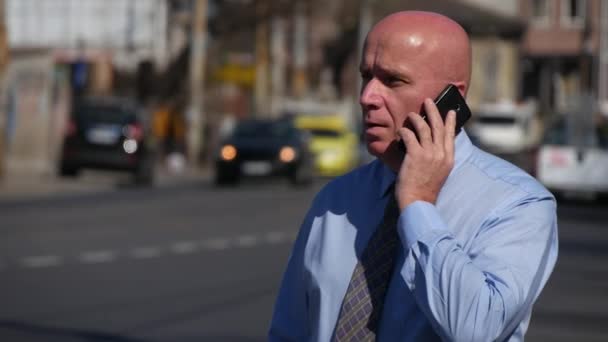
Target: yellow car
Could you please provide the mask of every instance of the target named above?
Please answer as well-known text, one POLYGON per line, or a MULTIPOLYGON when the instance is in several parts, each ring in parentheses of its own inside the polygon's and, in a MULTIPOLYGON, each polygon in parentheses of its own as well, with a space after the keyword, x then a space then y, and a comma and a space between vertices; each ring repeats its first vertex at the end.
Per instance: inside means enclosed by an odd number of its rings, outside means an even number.
POLYGON ((341 175, 349 171, 357 165, 358 161, 358 142, 356 134, 350 129, 346 120, 342 117, 338 115, 298 115, 295 120, 295 126, 310 133, 310 147, 314 155, 315 163, 315 169, 319 175, 332 177, 341 175))

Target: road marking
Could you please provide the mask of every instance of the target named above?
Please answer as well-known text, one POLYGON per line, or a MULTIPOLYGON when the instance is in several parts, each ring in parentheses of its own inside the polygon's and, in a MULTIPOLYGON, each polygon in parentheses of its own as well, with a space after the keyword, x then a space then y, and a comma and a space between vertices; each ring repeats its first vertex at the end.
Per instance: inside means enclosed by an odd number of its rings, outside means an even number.
POLYGON ((280 243, 286 239, 288 238, 287 234, 283 232, 269 232, 264 235, 264 241, 271 244, 276 244, 280 243))
MULTIPOLYGON (((213 238, 206 240, 198 241, 182 241, 171 243, 168 247, 169 251, 175 254, 189 254, 199 252, 202 250, 211 250, 216 251, 229 249, 230 247, 237 248, 247 248, 262 244, 277 244, 292 241, 297 237, 297 231, 284 232, 277 231, 255 234, 242 235, 231 238, 213 238)), ((116 261, 119 257, 119 252, 111 250, 99 250, 97 251, 86 251, 81 253, 78 259, 83 264, 87 264, 106 263, 116 261)), ((21 265, 28 268, 40 268, 58 266, 62 265, 64 261, 63 257, 52 255, 45 256, 35 256, 25 257, 20 260, 21 265)), ((148 246, 135 248, 124 254, 128 255, 136 259, 148 259, 162 256, 162 248, 148 246)), ((6 260, 0 260, 0 272, 9 268, 8 264, 6 260)))
POLYGON ((198 248, 198 244, 196 242, 192 241, 181 241, 183 242, 178 242, 171 245, 170 248, 171 251, 177 254, 187 254, 196 252, 198 248))
POLYGON ((235 242, 236 246, 243 247, 251 247, 256 245, 258 240, 257 236, 251 235, 241 235, 243 236, 238 236, 235 240, 235 242))
POLYGON ((58 266, 62 263, 62 258, 58 256, 54 256, 38 256, 26 257, 21 260, 22 264, 26 267, 31 268, 38 268, 58 266))
POLYGON ((114 261, 117 257, 117 253, 113 251, 109 250, 102 250, 100 251, 91 251, 85 252, 80 255, 79 260, 83 263, 88 264, 105 263, 114 261))
POLYGON ((213 250, 223 250, 228 248, 230 243, 228 239, 224 238, 215 238, 213 239, 206 240, 201 242, 201 244, 204 249, 213 250))
POLYGON ((146 259, 158 257, 162 254, 160 248, 154 247, 141 247, 139 248, 135 248, 131 253, 132 256, 137 259, 146 259))

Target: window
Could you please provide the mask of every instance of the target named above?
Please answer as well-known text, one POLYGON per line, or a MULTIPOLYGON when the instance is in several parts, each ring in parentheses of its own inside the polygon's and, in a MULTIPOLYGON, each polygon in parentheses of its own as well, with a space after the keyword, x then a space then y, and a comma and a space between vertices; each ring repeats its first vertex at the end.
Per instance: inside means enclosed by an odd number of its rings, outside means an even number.
POLYGON ((575 26, 581 26, 584 22, 587 10, 587 0, 561 0, 561 18, 562 22, 566 25, 575 26))
POLYGON ((535 18, 546 17, 548 14, 548 0, 533 0, 531 1, 532 7, 532 16, 535 18))
POLYGON ((551 8, 549 0, 530 0, 531 10, 531 14, 532 22, 537 25, 548 25, 550 18, 550 12, 551 8))

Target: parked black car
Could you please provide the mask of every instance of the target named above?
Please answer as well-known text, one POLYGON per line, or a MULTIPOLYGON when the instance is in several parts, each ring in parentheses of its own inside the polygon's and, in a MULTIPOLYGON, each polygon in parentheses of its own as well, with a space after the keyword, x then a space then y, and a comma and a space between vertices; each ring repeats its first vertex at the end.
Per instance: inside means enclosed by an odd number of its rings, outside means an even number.
POLYGON ((137 184, 146 185, 152 184, 154 180, 154 150, 151 143, 151 138, 145 125, 142 108, 132 101, 118 98, 90 98, 81 101, 74 106, 67 125, 59 166, 59 173, 63 176, 76 177, 81 169, 100 169, 126 171, 132 173, 134 180, 137 184))
POLYGON ((230 135, 221 144, 217 153, 215 179, 217 184, 235 183, 241 176, 286 176, 295 185, 305 185, 311 183, 313 175, 313 161, 306 132, 297 129, 289 119, 263 120, 250 119, 238 122, 230 135))

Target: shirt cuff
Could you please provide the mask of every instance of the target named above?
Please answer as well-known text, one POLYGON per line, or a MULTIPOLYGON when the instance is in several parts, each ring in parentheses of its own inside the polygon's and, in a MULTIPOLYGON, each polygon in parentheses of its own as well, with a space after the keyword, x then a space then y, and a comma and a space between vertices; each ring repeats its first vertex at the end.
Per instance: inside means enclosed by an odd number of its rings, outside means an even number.
POLYGON ((400 237, 405 248, 411 249, 414 244, 420 241, 428 243, 439 236, 446 231, 445 224, 439 214, 436 207, 431 203, 423 201, 417 201, 407 206, 401 213, 397 225, 400 237))

